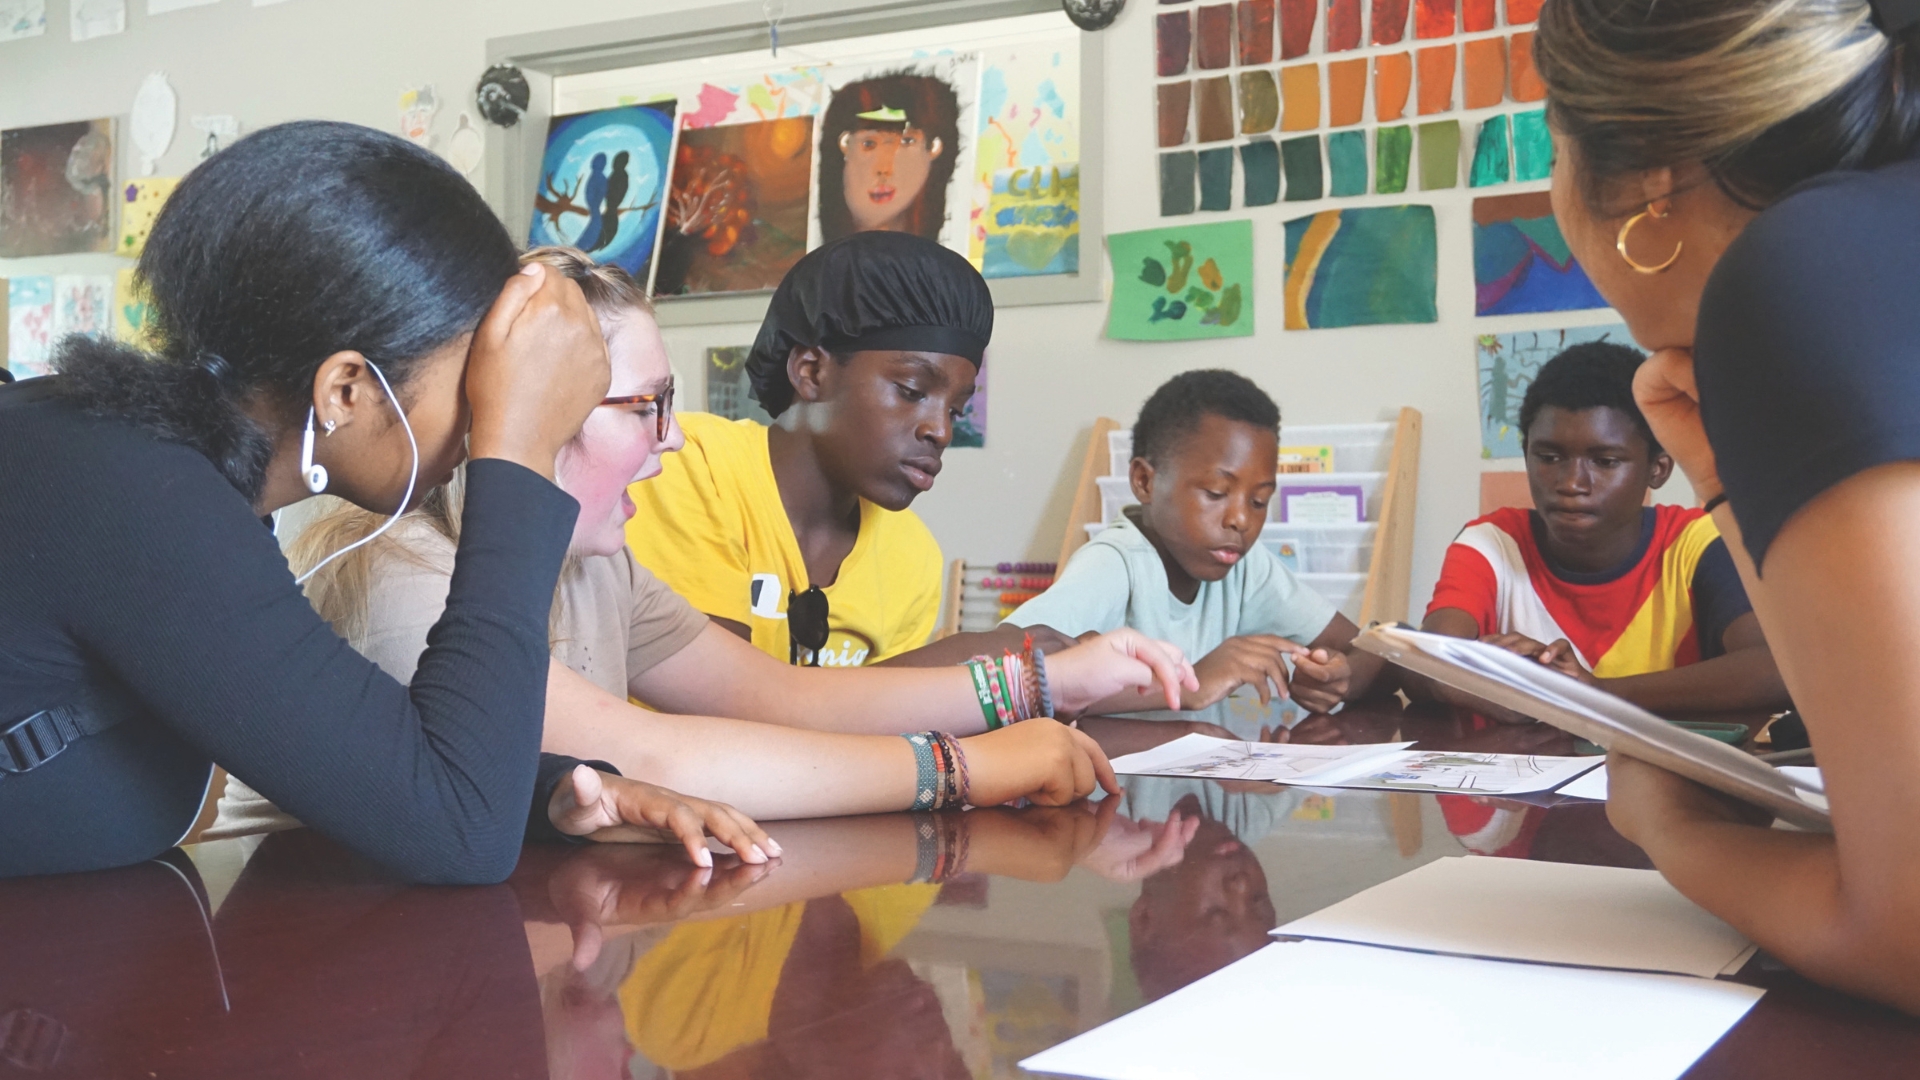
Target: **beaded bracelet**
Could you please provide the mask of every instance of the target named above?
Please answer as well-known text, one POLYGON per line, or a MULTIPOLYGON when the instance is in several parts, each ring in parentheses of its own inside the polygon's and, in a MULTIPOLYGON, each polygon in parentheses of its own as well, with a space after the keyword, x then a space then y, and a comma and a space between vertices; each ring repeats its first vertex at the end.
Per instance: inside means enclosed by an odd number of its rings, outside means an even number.
POLYGON ((970 794, 970 776, 964 751, 956 737, 950 733, 940 732, 938 738, 945 748, 952 768, 948 778, 951 797, 949 804, 955 806, 965 806, 969 804, 970 794))
POLYGON ((1055 708, 1050 694, 1044 652, 1033 648, 1030 635, 1026 642, 1026 647, 1031 650, 1034 657, 1032 668, 1036 681, 1039 715, 1051 718, 1055 717, 1055 708))
POLYGON ((964 754, 956 737, 949 733, 930 731, 903 735, 914 752, 916 764, 916 794, 911 808, 916 811, 937 810, 950 806, 957 807, 966 805, 970 792, 970 779, 964 754))
POLYGON ((916 810, 930 810, 939 807, 942 793, 940 789, 941 781, 933 750, 934 732, 909 734, 903 736, 913 749, 916 763, 916 793, 912 808, 916 810))

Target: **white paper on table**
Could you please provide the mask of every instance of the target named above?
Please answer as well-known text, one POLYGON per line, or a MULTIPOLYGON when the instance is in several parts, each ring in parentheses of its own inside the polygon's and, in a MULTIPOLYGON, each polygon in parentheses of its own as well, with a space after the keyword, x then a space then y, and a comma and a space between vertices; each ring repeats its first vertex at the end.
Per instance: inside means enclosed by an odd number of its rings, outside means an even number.
POLYGON ((1345 769, 1354 762, 1381 759, 1412 745, 1408 742, 1348 745, 1329 745, 1247 742, 1222 739, 1194 733, 1145 751, 1112 759, 1111 763, 1116 773, 1235 780, 1309 783, 1309 778, 1335 767, 1345 769))
POLYGON ((147 14, 152 15, 163 14, 185 9, 210 5, 218 2, 218 0, 147 0, 147 14))
POLYGON ((1674 1080, 1739 1021, 1765 992, 1754 986, 1677 976, 1479 960, 1321 942, 1273 944, 1156 1002, 1019 1063, 1029 1071, 1116 1080, 1187 1078, 1267 1080, 1280 1074, 1331 1080, 1415 1074, 1427 1080, 1488 1080, 1495 1077, 1544 1076, 1559 1080, 1674 1080))
MULTIPOLYGON (((1608 798, 1607 769, 1602 766, 1584 774, 1557 790, 1558 794, 1577 798, 1604 801, 1608 798)), ((1779 771, 1817 790, 1824 791, 1824 784, 1818 768, 1813 766, 1779 766, 1779 771)))
POLYGON ((1313 786, 1443 793, 1462 793, 1492 796, 1525 794, 1551 790, 1604 761, 1598 756, 1566 757, 1445 751, 1405 751, 1383 758, 1368 758, 1323 771, 1309 780, 1288 781, 1313 786))
POLYGON ((1465 956, 1713 977, 1754 948, 1738 931, 1678 893, 1657 871, 1489 857, 1444 857, 1272 931, 1276 935, 1307 937, 1465 956))

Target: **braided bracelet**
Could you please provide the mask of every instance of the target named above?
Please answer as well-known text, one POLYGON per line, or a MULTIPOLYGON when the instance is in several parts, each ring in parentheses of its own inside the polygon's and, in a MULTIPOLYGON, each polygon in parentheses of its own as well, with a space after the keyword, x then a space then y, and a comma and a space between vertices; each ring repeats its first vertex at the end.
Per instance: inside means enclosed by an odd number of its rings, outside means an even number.
POLYGON ((1036 648, 1030 634, 1025 637, 1023 648, 1028 660, 1028 665, 1034 676, 1038 707, 1038 715, 1050 718, 1055 717, 1055 710, 1048 683, 1044 651, 1036 648))
POLYGON ((910 734, 902 736, 913 749, 916 763, 916 793, 912 808, 916 810, 933 810, 940 805, 941 789, 941 779, 934 755, 933 744, 936 733, 928 732, 910 734))
POLYGON ((951 794, 949 805, 963 807, 969 804, 970 794, 970 780, 965 753, 957 738, 950 733, 942 732, 936 734, 946 751, 946 755, 951 765, 949 790, 951 794))

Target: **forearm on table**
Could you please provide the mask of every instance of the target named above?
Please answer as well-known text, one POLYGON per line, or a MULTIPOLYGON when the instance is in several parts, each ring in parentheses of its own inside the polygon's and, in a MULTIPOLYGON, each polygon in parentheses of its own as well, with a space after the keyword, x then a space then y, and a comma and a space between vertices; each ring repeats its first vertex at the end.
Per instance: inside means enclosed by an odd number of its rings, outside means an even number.
POLYGON ((709 629, 680 651, 633 680, 633 695, 664 711, 708 714, 818 731, 878 735, 935 729, 966 736, 985 731, 985 721, 966 669, 865 668, 857 669, 803 668, 782 663, 718 629, 709 629))
POLYGON ((556 662, 550 671, 544 748, 550 752, 606 760, 628 777, 700 798, 728 803, 754 819, 768 820, 878 813, 906 809, 914 798, 915 766, 911 747, 898 737, 829 734, 735 719, 650 712, 610 695, 556 662))
POLYGON ((963 736, 986 731, 983 712, 976 696, 970 674, 965 668, 882 668, 836 669, 790 667, 756 685, 737 685, 729 696, 744 717, 811 730, 894 735, 908 731, 941 730, 963 736))
POLYGON ((1822 983, 1920 1012, 1920 980, 1916 980, 1915 961, 1920 958, 1920 937, 1909 914, 1890 919, 1884 911, 1879 917, 1843 889, 1839 850, 1832 835, 1787 831, 1720 821, 1679 824, 1643 845, 1657 868, 1684 896, 1717 915, 1787 965, 1822 983))
POLYGON ((1653 712, 1703 712, 1784 707, 1789 698, 1770 651, 1763 646, 1736 650, 1708 660, 1663 671, 1623 677, 1597 679, 1599 687, 1653 712))

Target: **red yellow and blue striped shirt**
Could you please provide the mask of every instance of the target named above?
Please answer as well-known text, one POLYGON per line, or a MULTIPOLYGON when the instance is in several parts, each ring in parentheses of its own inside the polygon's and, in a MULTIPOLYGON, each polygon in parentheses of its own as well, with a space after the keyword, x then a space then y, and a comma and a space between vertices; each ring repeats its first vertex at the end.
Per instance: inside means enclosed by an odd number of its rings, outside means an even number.
POLYGON ((1468 524, 1449 548, 1428 612, 1456 607, 1476 619, 1480 634, 1519 633, 1546 643, 1563 637, 1572 643, 1583 665, 1599 677, 1612 678, 1671 669, 1721 654, 1725 627, 1752 608, 1713 520, 1698 509, 1664 505, 1644 508, 1642 538, 1633 556, 1620 566, 1596 573, 1575 573, 1552 565, 1541 545, 1544 526, 1536 512, 1508 507, 1468 524))

